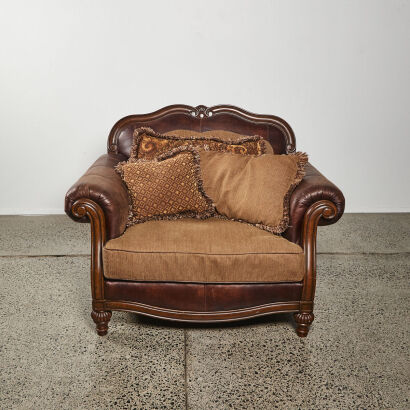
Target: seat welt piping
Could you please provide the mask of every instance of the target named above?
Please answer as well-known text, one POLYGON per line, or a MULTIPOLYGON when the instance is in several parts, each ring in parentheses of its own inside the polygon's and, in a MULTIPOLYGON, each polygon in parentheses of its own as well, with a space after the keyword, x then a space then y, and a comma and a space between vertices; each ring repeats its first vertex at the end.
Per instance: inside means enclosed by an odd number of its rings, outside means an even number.
POLYGON ((231 256, 254 255, 298 255, 303 254, 303 251, 295 253, 272 253, 264 252, 266 253, 259 252, 255 252, 233 253, 211 253, 191 252, 169 251, 133 251, 129 250, 119 249, 104 248, 104 251, 113 252, 111 251, 128 253, 143 254, 167 254, 196 255, 219 256, 231 256))

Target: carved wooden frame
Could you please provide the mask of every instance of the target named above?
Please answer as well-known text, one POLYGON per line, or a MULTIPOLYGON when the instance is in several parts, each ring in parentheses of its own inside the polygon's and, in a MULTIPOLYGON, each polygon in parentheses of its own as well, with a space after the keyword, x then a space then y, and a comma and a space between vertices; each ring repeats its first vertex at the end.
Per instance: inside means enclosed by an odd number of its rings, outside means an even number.
POLYGON ((303 282, 303 288, 299 311, 293 315, 297 324, 296 330, 299 337, 306 337, 310 326, 314 319, 313 309, 316 284, 316 244, 318 223, 321 218, 328 219, 334 218, 337 214, 337 207, 333 202, 326 200, 322 200, 314 203, 308 208, 305 214, 303 222, 303 226, 301 234, 301 243, 304 251, 305 259, 305 274, 303 282))
POLYGON ((104 212, 97 203, 87 198, 76 200, 72 207, 72 214, 79 218, 87 216, 91 224, 91 269, 92 311, 91 315, 96 325, 97 333, 102 336, 107 334, 109 321, 113 310, 135 312, 148 316, 176 321, 189 322, 225 322, 251 318, 276 313, 293 312, 297 325, 296 332, 301 337, 306 337, 314 318, 313 309, 316 281, 316 246, 317 228, 320 218, 331 219, 337 215, 337 209, 334 203, 324 200, 316 202, 309 207, 305 214, 301 236, 301 241, 305 256, 305 273, 301 300, 274 303, 242 309, 211 312, 195 312, 166 309, 130 301, 116 300, 107 300, 104 296, 104 277, 102 255, 102 250, 106 240, 106 228, 104 212))
POLYGON ((280 129, 286 140, 286 153, 293 153, 296 149, 296 143, 295 136, 291 127, 286 121, 279 117, 272 115, 256 114, 231 105, 219 105, 208 107, 203 105, 193 106, 177 104, 168 106, 151 113, 145 114, 139 114, 127 116, 119 120, 113 127, 108 137, 107 148, 108 152, 118 153, 118 140, 121 129, 128 124, 137 122, 141 123, 158 119, 172 115, 179 114, 183 114, 194 117, 199 119, 211 117, 220 114, 226 114, 243 119, 256 124, 265 124, 280 129))

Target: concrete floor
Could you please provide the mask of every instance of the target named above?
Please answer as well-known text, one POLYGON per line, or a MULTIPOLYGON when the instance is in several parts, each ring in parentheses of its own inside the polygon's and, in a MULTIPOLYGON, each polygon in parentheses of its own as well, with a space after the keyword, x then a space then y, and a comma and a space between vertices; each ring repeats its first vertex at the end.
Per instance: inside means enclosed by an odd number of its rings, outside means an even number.
POLYGON ((355 408, 378 409, 408 409, 410 369, 409 353, 409 329, 410 214, 346 214, 338 224, 319 229, 318 283, 314 324, 307 339, 296 337, 290 315, 280 315, 230 325, 210 326, 177 325, 114 311, 108 337, 97 337, 90 315, 89 262, 89 226, 74 223, 64 216, 30 217, 0 217, 0 409, 33 409, 141 409, 223 409, 227 408, 244 409, 338 409, 355 408))

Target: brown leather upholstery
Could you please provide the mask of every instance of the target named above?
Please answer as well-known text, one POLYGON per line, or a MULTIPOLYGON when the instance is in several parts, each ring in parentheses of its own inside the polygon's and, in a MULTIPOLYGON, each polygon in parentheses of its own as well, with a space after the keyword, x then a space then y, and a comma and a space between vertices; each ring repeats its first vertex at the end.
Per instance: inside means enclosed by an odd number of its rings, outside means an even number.
POLYGON ((300 243, 302 226, 305 213, 310 206, 314 203, 321 200, 328 200, 332 202, 336 205, 338 211, 336 216, 330 220, 321 218, 318 225, 327 225, 332 224, 338 221, 344 212, 345 200, 344 196, 338 187, 321 174, 315 167, 308 163, 305 168, 306 174, 302 181, 294 190, 290 200, 290 219, 289 228, 284 232, 283 236, 295 243, 300 243))
POLYGON ((171 221, 154 220, 129 227, 121 237, 110 240, 105 245, 103 251, 104 275, 108 279, 145 281, 212 282, 297 282, 303 279, 305 268, 305 261, 303 251, 301 247, 281 237, 244 223, 212 218, 204 220, 185 218, 171 221))
POLYGON ((75 201, 82 198, 88 198, 99 204, 102 208, 106 217, 107 235, 107 240, 121 235, 124 231, 128 217, 129 207, 127 190, 120 177, 114 168, 117 163, 126 159, 123 155, 117 154, 107 154, 101 156, 73 186, 68 191, 65 198, 65 211, 73 220, 81 222, 89 222, 87 217, 80 219, 76 218, 72 213, 71 208, 75 201))
POLYGON ((105 298, 111 300, 134 301, 144 304, 167 309, 194 311, 221 311, 235 309, 243 309, 249 307, 287 301, 298 301, 301 295, 302 287, 302 282, 288 283, 234 284, 209 284, 185 283, 143 282, 121 281, 105 280, 105 298))
MULTIPOLYGON (((281 127, 259 121, 253 122, 235 115, 223 113, 214 110, 213 115, 209 117, 205 116, 203 118, 186 114, 175 113, 163 116, 159 118, 151 119, 127 117, 115 124, 111 132, 116 134, 116 152, 117 152, 129 157, 133 138, 132 136, 135 129, 144 126, 152 128, 157 132, 163 134, 172 130, 185 129, 201 132, 213 130, 224 130, 233 132, 244 135, 259 135, 268 141, 276 154, 282 154, 287 153, 286 137, 281 127)), ((281 121, 290 128, 282 119, 281 121)))
MULTIPOLYGON (((117 163, 126 159, 124 155, 109 153, 101 156, 69 190, 66 195, 65 202, 65 211, 73 220, 81 222, 89 222, 87 217, 79 219, 72 215, 71 208, 76 200, 82 198, 90 198, 99 204, 105 212, 107 228, 107 240, 121 235, 124 230, 128 215, 128 195, 119 175, 115 172, 114 167, 117 163)), ((293 192, 290 202, 290 226, 282 235, 294 243, 300 243, 300 237, 304 214, 310 205, 319 200, 324 199, 334 202, 338 210, 336 217, 330 220, 321 219, 318 225, 327 225, 337 222, 344 212, 345 200, 344 196, 338 187, 321 174, 315 167, 308 163, 305 169, 307 174, 293 192)))
MULTIPOLYGON (((107 240, 121 235, 124 230, 128 214, 128 195, 126 189, 114 168, 117 163, 126 159, 125 155, 109 153, 101 156, 69 190, 66 195, 65 202, 65 211, 73 220, 81 222, 89 222, 87 218, 78 219, 72 215, 71 208, 76 200, 82 198, 90 198, 99 204, 105 212, 107 228, 107 240)), ((337 205, 338 213, 335 218, 329 220, 321 219, 318 225, 327 225, 337 222, 344 212, 345 200, 344 196, 338 187, 321 174, 317 169, 310 164, 306 164, 306 175, 293 192, 290 202, 290 222, 289 227, 282 236, 295 243, 300 243, 300 236, 304 215, 309 206, 318 200, 325 199, 329 200, 337 205)))

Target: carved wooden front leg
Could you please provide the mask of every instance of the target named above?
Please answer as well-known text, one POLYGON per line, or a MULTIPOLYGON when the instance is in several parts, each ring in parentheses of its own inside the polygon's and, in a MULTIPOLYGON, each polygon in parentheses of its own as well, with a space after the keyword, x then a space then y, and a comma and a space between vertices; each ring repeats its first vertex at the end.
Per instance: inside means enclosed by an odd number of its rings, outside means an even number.
POLYGON ((108 330, 108 323, 111 318, 112 312, 105 309, 104 288, 103 266, 102 259, 102 250, 106 240, 106 233, 105 216, 103 211, 97 203, 87 198, 76 200, 72 207, 72 212, 74 216, 81 218, 87 215, 91 224, 91 280, 92 302, 93 309, 91 315, 92 318, 96 324, 97 332, 100 336, 106 335, 108 330))
POLYGON ((295 313, 294 316, 297 325, 296 331, 299 337, 306 337, 309 331, 309 327, 314 319, 313 306, 316 284, 316 248, 317 228, 320 218, 331 219, 337 215, 337 209, 335 204, 327 200, 324 200, 313 203, 306 212, 303 223, 302 240, 302 244, 304 249, 305 259, 305 274, 299 312, 295 313))
POLYGON ((296 331, 298 336, 301 337, 306 337, 309 331, 309 327, 313 321, 314 320, 314 316, 313 312, 299 312, 294 314, 294 317, 297 324, 296 331))
POLYGON ((108 324, 110 320, 112 315, 112 311, 103 311, 99 312, 92 310, 91 316, 94 321, 96 325, 96 328, 98 335, 103 336, 107 334, 108 330, 108 324))

